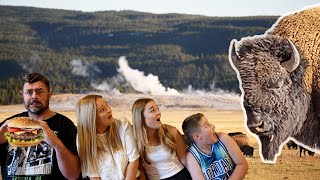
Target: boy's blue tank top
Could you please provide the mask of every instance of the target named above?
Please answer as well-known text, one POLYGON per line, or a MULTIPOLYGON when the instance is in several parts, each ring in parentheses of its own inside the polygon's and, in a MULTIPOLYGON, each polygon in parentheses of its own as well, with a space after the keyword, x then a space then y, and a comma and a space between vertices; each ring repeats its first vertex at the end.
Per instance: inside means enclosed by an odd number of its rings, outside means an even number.
POLYGON ((218 142, 212 145, 211 150, 212 154, 213 155, 209 156, 204 153, 197 147, 195 143, 193 143, 191 147, 188 149, 193 155, 198 162, 203 173, 206 179, 207 180, 221 180, 228 179, 234 170, 235 169, 235 165, 227 151, 226 147, 224 146, 220 140, 218 140, 218 142))

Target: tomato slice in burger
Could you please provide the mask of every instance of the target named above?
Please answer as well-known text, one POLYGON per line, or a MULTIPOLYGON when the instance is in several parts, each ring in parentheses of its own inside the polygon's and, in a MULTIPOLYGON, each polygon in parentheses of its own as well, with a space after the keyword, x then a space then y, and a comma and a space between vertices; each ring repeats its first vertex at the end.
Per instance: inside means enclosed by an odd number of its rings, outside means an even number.
POLYGON ((14 132, 21 131, 19 130, 21 129, 17 128, 8 127, 8 131, 10 132, 14 132))

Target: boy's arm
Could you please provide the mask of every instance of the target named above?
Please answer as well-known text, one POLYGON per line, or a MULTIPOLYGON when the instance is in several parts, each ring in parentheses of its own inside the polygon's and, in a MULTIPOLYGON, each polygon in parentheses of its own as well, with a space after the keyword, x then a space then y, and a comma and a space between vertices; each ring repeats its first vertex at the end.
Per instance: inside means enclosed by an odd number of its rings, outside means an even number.
POLYGON ((205 179, 202 172, 199 164, 192 154, 189 152, 188 151, 186 156, 187 164, 187 168, 192 178, 192 179, 199 180, 205 180, 205 179))
POLYGON ((228 152, 236 166, 234 170, 229 179, 229 180, 238 179, 243 179, 247 172, 248 168, 248 164, 243 154, 238 146, 231 137, 224 133, 220 133, 218 134, 219 138, 225 146, 227 148, 228 152))

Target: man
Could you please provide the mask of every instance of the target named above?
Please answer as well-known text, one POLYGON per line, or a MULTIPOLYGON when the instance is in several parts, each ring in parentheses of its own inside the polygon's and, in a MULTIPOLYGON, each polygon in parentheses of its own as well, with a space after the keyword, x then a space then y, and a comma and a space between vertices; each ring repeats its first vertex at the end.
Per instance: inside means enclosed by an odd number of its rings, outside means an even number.
POLYGON ((49 107, 49 101, 52 95, 48 79, 42 75, 37 73, 31 73, 23 76, 24 83, 23 88, 23 92, 24 105, 27 111, 10 117, 0 124, 0 147, 1 154, 0 158, 2 178, 5 179, 15 179, 23 177, 34 179, 77 179, 80 175, 80 162, 77 154, 76 141, 76 135, 77 131, 75 126, 70 119, 58 113, 52 111, 49 107), (20 147, 10 147, 3 134, 7 131, 7 121, 14 117, 25 117, 25 116, 34 118, 39 121, 45 137, 44 141, 45 145, 51 150, 46 157, 36 156, 37 159, 32 158, 32 152, 41 154, 42 149, 40 145, 28 147, 29 149, 28 159, 24 161, 21 170, 17 171, 17 167, 15 163, 20 159, 18 152, 22 152, 20 147))

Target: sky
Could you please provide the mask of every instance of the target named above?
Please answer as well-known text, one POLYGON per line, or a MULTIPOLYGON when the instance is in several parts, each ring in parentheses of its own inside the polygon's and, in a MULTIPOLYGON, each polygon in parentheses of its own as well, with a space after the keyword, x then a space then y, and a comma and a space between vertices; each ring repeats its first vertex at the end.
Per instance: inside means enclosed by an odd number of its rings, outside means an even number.
POLYGON ((318 4, 320 6, 319 0, 111 0, 39 0, 0 0, 0 5, 27 6, 57 9, 76 10, 88 12, 112 10, 133 10, 143 12, 147 12, 159 14, 172 13, 191 14, 195 15, 216 16, 245 16, 268 15, 283 15, 303 8, 307 6, 318 4))

